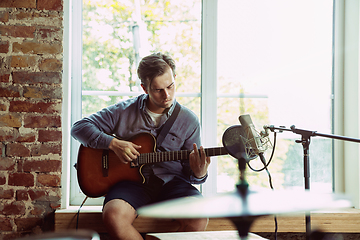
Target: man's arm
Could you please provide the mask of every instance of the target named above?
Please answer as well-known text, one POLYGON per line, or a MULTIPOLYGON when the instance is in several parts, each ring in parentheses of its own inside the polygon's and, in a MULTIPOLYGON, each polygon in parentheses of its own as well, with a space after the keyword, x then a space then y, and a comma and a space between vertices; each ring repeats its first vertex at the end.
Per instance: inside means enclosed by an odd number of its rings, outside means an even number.
POLYGON ((74 123, 71 130, 71 135, 85 146, 88 147, 103 149, 108 149, 110 143, 115 136, 108 135, 113 133, 115 127, 120 117, 114 106, 109 106, 111 107, 105 108, 100 111, 82 119, 74 123))
POLYGON ((94 123, 89 119, 87 118, 83 118, 85 119, 80 120, 75 123, 71 129, 71 135, 82 144, 87 147, 98 148, 103 149, 107 149, 110 143, 114 137, 105 133, 94 123))

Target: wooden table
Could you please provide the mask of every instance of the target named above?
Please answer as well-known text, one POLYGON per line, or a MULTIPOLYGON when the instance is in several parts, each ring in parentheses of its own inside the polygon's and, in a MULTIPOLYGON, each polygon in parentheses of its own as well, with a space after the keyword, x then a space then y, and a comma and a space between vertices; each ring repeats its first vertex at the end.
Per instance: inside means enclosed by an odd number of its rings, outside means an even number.
MULTIPOLYGON (((200 232, 182 232, 160 233, 149 233, 147 234, 145 239, 148 240, 182 240, 186 239, 195 240, 221 240, 225 239, 230 240, 240 240, 240 238, 237 231, 204 231, 200 232)), ((263 238, 255 234, 251 233, 250 232, 247 239, 250 240, 260 240, 260 239, 264 240, 266 238, 263 238)))

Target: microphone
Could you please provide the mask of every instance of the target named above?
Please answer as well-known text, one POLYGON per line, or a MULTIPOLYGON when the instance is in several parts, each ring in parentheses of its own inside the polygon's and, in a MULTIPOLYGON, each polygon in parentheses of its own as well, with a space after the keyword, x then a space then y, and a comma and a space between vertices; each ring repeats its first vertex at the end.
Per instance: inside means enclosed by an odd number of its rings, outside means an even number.
POLYGON ((258 155, 263 163, 265 163, 265 159, 263 155, 263 154, 268 148, 270 141, 268 132, 266 128, 260 133, 257 132, 249 114, 244 114, 246 115, 241 115, 239 118, 240 123, 243 125, 245 133, 246 138, 242 138, 244 143, 247 154, 250 156, 254 154, 258 155))

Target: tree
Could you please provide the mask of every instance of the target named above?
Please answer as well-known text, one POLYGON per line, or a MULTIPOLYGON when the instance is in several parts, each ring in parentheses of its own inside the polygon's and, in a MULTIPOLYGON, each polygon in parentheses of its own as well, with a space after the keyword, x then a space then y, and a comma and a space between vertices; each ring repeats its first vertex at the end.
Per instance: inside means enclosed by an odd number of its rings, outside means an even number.
MULTIPOLYGON (((141 91, 137 78, 136 69, 136 52, 134 48, 134 42, 138 39, 134 39, 133 30, 138 23, 136 17, 136 1, 124 1, 108 0, 104 1, 94 0, 85 0, 83 6, 83 90, 135 92, 141 91)), ((161 0, 159 1, 141 1, 141 19, 145 22, 146 30, 140 38, 147 37, 147 41, 150 47, 149 51, 169 53, 177 63, 176 78, 177 92, 200 91, 201 39, 200 37, 201 21, 200 2, 188 1, 177 1, 161 0)), ((83 111, 84 115, 92 113, 104 107, 127 97, 111 96, 85 96, 83 98, 83 111)), ((199 109, 200 101, 186 101, 188 108, 199 109)))

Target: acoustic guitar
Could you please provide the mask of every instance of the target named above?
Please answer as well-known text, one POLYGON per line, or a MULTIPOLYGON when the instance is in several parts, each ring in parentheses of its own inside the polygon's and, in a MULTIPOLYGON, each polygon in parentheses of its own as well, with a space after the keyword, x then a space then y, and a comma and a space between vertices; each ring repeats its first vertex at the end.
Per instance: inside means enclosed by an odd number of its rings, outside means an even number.
MULTIPOLYGON (((156 146, 156 139, 151 133, 140 133, 128 140, 142 147, 139 150, 140 156, 135 160, 129 164, 122 163, 114 152, 110 150, 96 149, 81 145, 79 149, 77 162, 76 166, 79 186, 84 194, 92 198, 100 197, 106 194, 110 188, 118 182, 125 180, 136 181, 145 183, 145 179, 141 172, 142 167, 146 164, 150 164, 178 160, 185 160, 189 159, 189 155, 192 150, 186 150, 163 152, 155 152, 156 146)), ((204 149, 207 156, 215 156, 228 154, 227 150, 223 147, 217 147, 204 149)))

